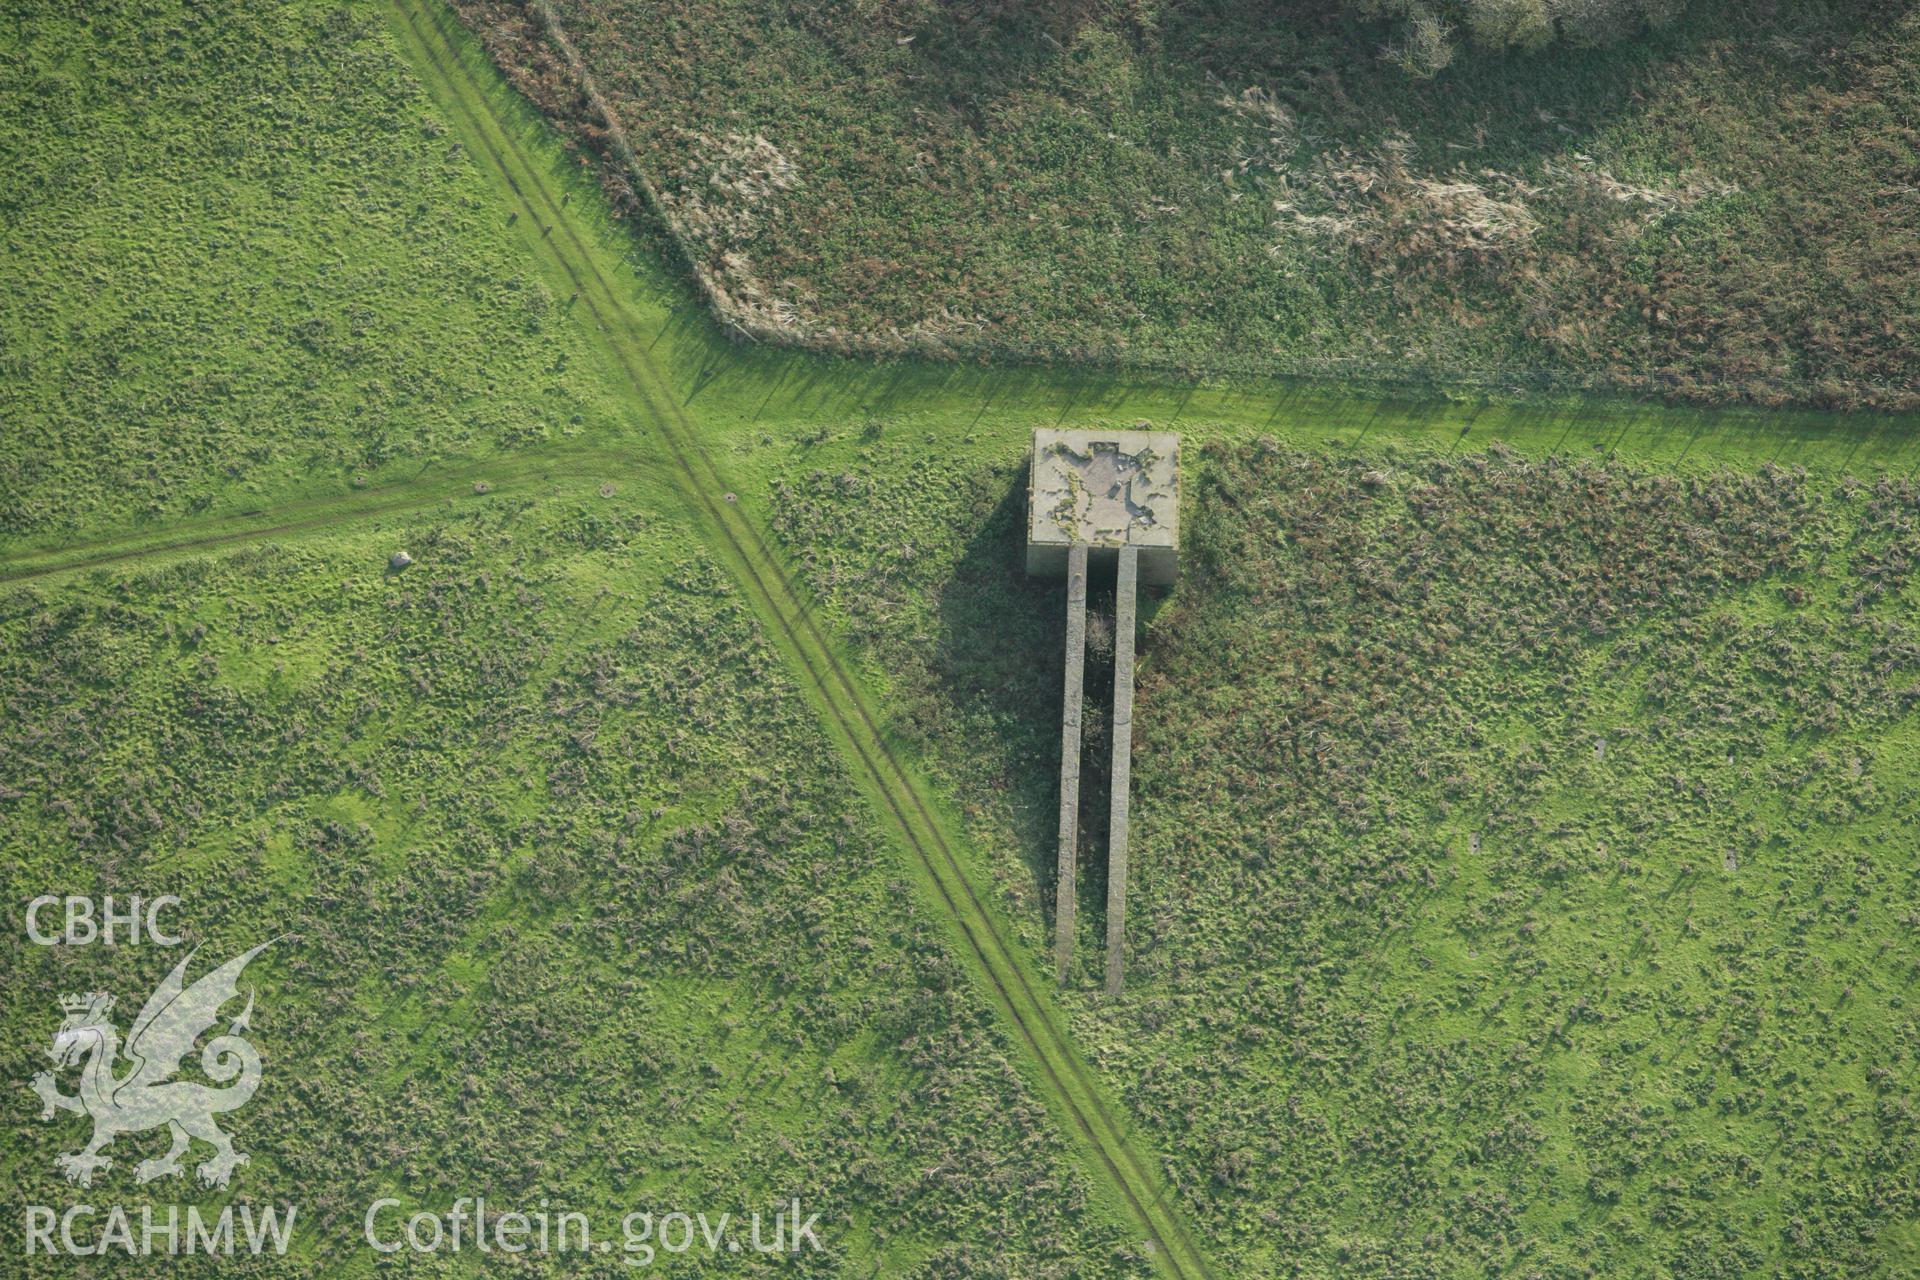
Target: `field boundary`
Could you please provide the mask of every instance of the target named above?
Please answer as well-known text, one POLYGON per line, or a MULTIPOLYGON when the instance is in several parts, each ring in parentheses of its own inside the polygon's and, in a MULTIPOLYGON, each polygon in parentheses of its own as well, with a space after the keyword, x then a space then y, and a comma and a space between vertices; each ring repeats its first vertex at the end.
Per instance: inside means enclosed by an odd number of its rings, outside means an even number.
POLYGON ((788 659, 859 784, 899 839, 959 941, 963 955, 1007 1023, 1044 1100, 1094 1162, 1096 1175, 1149 1243, 1160 1269, 1179 1280, 1211 1280, 1215 1274, 1166 1197, 1158 1172, 1072 1045, 1061 1014, 1035 982, 937 812, 937 805, 834 647, 818 626, 803 594, 756 526, 742 512, 701 445, 689 414, 655 366, 633 314, 600 266, 547 172, 526 151, 487 93, 481 77, 500 80, 490 61, 478 73, 471 64, 472 38, 449 11, 428 0, 394 0, 398 35, 417 60, 418 73, 477 146, 473 157, 498 177, 531 226, 541 226, 540 255, 567 277, 598 336, 677 465, 682 499, 788 659))

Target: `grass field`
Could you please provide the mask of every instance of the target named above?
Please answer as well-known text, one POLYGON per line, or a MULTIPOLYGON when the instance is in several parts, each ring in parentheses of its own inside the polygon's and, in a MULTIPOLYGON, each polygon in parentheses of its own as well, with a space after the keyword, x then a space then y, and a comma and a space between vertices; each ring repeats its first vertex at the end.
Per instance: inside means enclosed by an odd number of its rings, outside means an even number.
POLYGON ((1672 28, 1610 48, 1467 58, 1433 82, 1413 81, 1377 58, 1389 32, 1337 4, 1191 3, 1007 6, 919 3, 879 8, 696 3, 467 0, 462 11, 554 118, 591 140, 604 132, 543 30, 542 12, 558 15, 728 315, 752 333, 830 350, 962 352, 1463 385, 1632 388, 1709 404, 1743 400, 1914 408, 1917 321, 1908 280, 1920 262, 1920 223, 1911 194, 1920 24, 1901 4, 1690 5, 1672 28))
POLYGON ((72 541, 85 532, 256 510, 288 499, 375 486, 460 458, 484 458, 533 445, 619 438, 624 423, 583 362, 583 342, 549 287, 528 265, 494 199, 398 57, 376 9, 299 4, 246 11, 168 5, 148 16, 109 6, 82 14, 35 6, 0 25, 6 103, 0 141, 10 159, 0 183, 7 224, 0 263, 11 286, 0 299, 0 418, 9 425, 0 467, 0 546, 72 541))
MULTIPOLYGON (((1895 1274, 1914 1269, 1910 922, 1913 710, 1911 422, 1891 417, 1698 411, 1583 400, 1386 399, 1301 383, 849 361, 727 343, 662 261, 663 244, 498 78, 446 9, 409 1, 213 17, 194 7, 17 19, 4 100, 87 141, 19 127, 11 355, 0 556, 0 860, 12 898, 165 882, 215 949, 289 931, 258 972, 271 1083, 238 1130, 245 1198, 298 1198, 323 1225, 276 1274, 378 1271, 352 1244, 363 1202, 384 1191, 438 1208, 468 1185, 610 1212, 639 1202, 749 1211, 791 1189, 827 1210, 819 1275, 1583 1274, 1585 1256, 1610 1274, 1895 1274), (1187 580, 1150 610, 1137 769, 1137 993, 1116 1006, 1053 996, 1046 973, 1058 599, 1016 574, 1014 468, 1036 424, 1169 423, 1195 448, 1187 580), (141 208, 226 208, 217 236, 189 216, 156 256, 141 208), (379 301, 380 342, 280 343, 292 325, 353 339, 357 297, 379 301), (98 303, 138 322, 111 365, 81 322, 98 303), (220 364, 230 411, 189 371, 220 364), (235 121, 271 107, 292 125, 250 132, 235 121)), ((50 952, 8 947, 6 1071, 31 1076, 62 990, 99 985, 135 1001, 165 967, 153 952, 50 952)), ((7 1165, 20 1199, 69 1197, 49 1163, 78 1133, 38 1126, 22 1089, 7 1165)), ((132 1195, 126 1154, 100 1195, 132 1195)))
MULTIPOLYGON (((618 449, 618 432, 508 455, 481 442, 413 474, 329 482, 228 514, 221 502, 249 502, 244 476, 216 477, 206 515, 130 522, 103 504, 89 511, 84 536, 57 542, 36 530, 10 564, 20 738, 7 829, 25 891, 56 870, 70 892, 165 866, 147 855, 190 847, 208 866, 197 896, 211 915, 204 930, 265 923, 324 922, 327 946, 297 975, 333 1001, 305 1009, 295 1034, 368 1014, 341 999, 353 986, 338 970, 367 949, 356 936, 378 931, 404 952, 413 913, 472 888, 482 902, 439 903, 452 920, 431 919, 419 953, 369 979, 410 1045, 400 1058, 376 1063, 357 1040, 346 1058, 287 1056, 311 1081, 304 1120, 273 1131, 295 1169, 263 1190, 321 1189, 322 1253, 307 1268, 341 1266, 359 1198, 396 1187, 416 1203, 440 1207, 464 1177, 602 1204, 747 1195, 778 1184, 819 1194, 841 1236, 832 1257, 812 1264, 839 1273, 977 1274, 983 1265, 1014 1270, 1141 1274, 1156 1231, 1185 1248, 1163 1221, 1152 1167, 1131 1146, 1124 1122, 1090 1086, 1050 1009, 1008 968, 991 911, 968 901, 964 874, 898 762, 838 773, 841 749, 886 756, 878 728, 861 722, 857 689, 817 694, 782 685, 766 664, 784 657, 815 685, 832 663, 743 523, 728 514, 654 359, 633 326, 657 316, 570 223, 560 235, 584 254, 585 275, 567 274, 583 258, 541 253, 578 190, 544 169, 546 144, 501 133, 448 16, 415 12, 348 14, 324 27, 349 29, 381 60, 402 47, 445 95, 461 128, 445 144, 520 167, 517 191, 500 168, 463 168, 478 206, 468 250, 515 244, 529 286, 571 281, 564 306, 594 319, 568 330, 585 395, 615 396, 653 434, 646 448, 618 449), (526 1078, 512 1064, 541 1005, 591 987, 597 1002, 567 1007, 621 1022, 655 1001, 667 1022, 660 1044, 615 1033, 587 1053, 571 1020, 557 1052, 577 1087, 578 1131, 529 1113, 552 1094, 553 1065, 526 1078), (198 821, 219 813, 218 831, 253 820, 256 839, 234 856, 264 856, 264 839, 333 853, 354 896, 291 894, 271 922, 257 880, 237 899, 212 883, 232 873, 198 821), (196 685, 169 684, 167 663, 92 626, 63 594, 92 579, 126 605, 103 606, 154 644, 192 650, 241 621, 252 710, 197 658, 189 671, 196 685), (397 671, 363 672, 374 638, 404 640, 386 609, 413 609, 380 587, 420 584, 440 648, 417 644, 397 671), (679 614, 670 595, 636 595, 648 582, 638 531, 658 520, 662 546, 692 559, 662 579, 695 595, 727 597, 730 608, 679 614), (391 548, 365 541, 384 525, 427 526, 408 541, 423 568, 440 554, 461 567, 456 579, 381 577, 391 548), (714 917, 700 925, 696 896, 718 914, 763 910, 792 929, 748 963, 714 917), (608 563, 565 564, 555 605, 519 579, 547 541, 608 552, 608 563), (205 554, 241 543, 236 575, 263 582, 201 611, 191 587, 209 573, 205 554), (817 879, 873 873, 869 929, 841 938, 817 898, 854 906, 843 887, 817 879), (551 944, 536 936, 510 987, 487 988, 494 935, 553 927, 551 944), (607 1095, 589 1066, 610 1056, 637 1063, 661 1092, 651 1100, 607 1095), (422 1112, 426 1080, 446 1080, 463 1114, 487 1093, 485 1141, 468 1143, 453 1112, 422 1112), (796 708, 843 713, 784 749, 767 700, 786 689, 796 708), (613 704, 645 713, 630 727, 646 747, 617 737, 604 764, 624 781, 604 784, 588 766, 613 704), (690 822, 644 840, 661 861, 651 872, 635 861, 641 835, 672 814, 683 786, 712 787, 690 822), (547 1174, 557 1144, 571 1140, 617 1154, 562 1185, 547 1174), (535 512, 557 495, 648 495, 626 513, 535 512), (995 1076, 998 1092, 975 1092, 978 1147, 938 1118, 957 1093, 995 1076), (391 738, 405 755, 405 785, 392 792, 365 755, 391 738), (887 813, 921 861, 879 867, 863 860, 884 846, 887 813), (806 954, 875 962, 867 983, 804 967, 806 954), (942 1009, 891 1023, 880 1007, 922 988, 942 1009), (725 626, 752 613, 779 642, 726 644, 725 626), (480 847, 470 808, 488 813, 514 850, 480 847), (586 621, 622 599, 628 627, 599 633, 586 621), (599 835, 561 819, 573 796, 604 825, 599 835), (965 1052, 948 1070, 926 1033, 935 1025, 965 1052), (923 892, 930 932, 914 934, 904 895, 923 892), (709 858, 715 880, 673 883, 675 870, 709 858), (632 935, 629 969, 595 947, 632 935), (287 564, 271 550, 283 538, 318 557, 287 564), (510 727, 515 720, 563 745, 556 755, 510 727), (573 909, 518 892, 524 875, 573 909), (730 791, 771 807, 765 815, 722 803, 730 791), (837 788, 806 800, 799 771, 837 788), (497 785, 520 803, 502 812, 484 793, 497 785), (450 723, 423 714, 437 687, 450 723), (279 773, 281 754, 297 754, 304 776, 279 773), (682 623, 676 634, 648 631, 639 620, 682 623), (760 874, 774 902, 749 903, 760 874), (99 701, 74 720, 80 688, 99 701), (756 1143, 777 1147, 781 1158, 754 1155, 756 1143)), ((59 988, 47 955, 15 945, 14 1018, 42 1022, 59 988)), ((316 32, 289 17, 286 38, 302 52, 316 32)), ((75 475, 76 493, 104 497, 98 473, 75 475)), ((473 316, 475 354, 488 350, 490 319, 473 316)), ((41 1045, 13 1049, 23 1080, 41 1045)), ((51 1163, 22 1185, 51 1194, 51 1163)), ((155 297, 193 284, 189 276, 154 282, 155 297)), ((440 139, 454 132, 435 112, 421 126, 440 139)), ((95 33, 69 28, 78 57, 95 33)), ((33 246, 51 259, 67 248, 58 239, 33 246)))
MULTIPOLYGON (((1669 476, 1614 464, 1530 462, 1514 454, 1330 453, 1251 444, 1190 455, 1184 579, 1147 626, 1136 711, 1128 996, 1096 998, 1104 919, 1103 796, 1085 799, 1075 1032, 1169 1155, 1172 1178, 1232 1274, 1902 1275, 1920 1264, 1913 1222, 1916 950, 1911 937, 1920 653, 1912 575, 1920 495, 1911 484, 1770 471, 1669 476)), ((1057 589, 1023 579, 1018 455, 966 472, 872 453, 838 471, 798 471, 776 489, 776 527, 832 613, 858 642, 994 859, 1035 966, 1047 962, 1061 608, 1057 589)), ((1090 717, 1088 760, 1104 758, 1106 722, 1090 717)))
MULTIPOLYGON (((312 1221, 291 1274, 372 1274, 359 1234, 366 1205, 383 1194, 439 1210, 479 1188, 499 1203, 550 1200, 610 1225, 632 1208, 765 1212, 795 1193, 819 1211, 826 1251, 801 1274, 979 1274, 968 1259, 1035 1274, 1074 1259, 1084 1274, 1141 1275, 1010 1059, 1003 1032, 948 954, 942 926, 917 908, 811 714, 733 588, 676 523, 628 493, 585 488, 533 503, 505 499, 164 566, 13 589, 0 602, 0 700, 6 704, 0 857, 7 900, 163 885, 210 960, 283 937, 250 972, 269 1067, 260 1098, 235 1128, 253 1160, 233 1189, 254 1203, 295 1202, 312 1221), (386 557, 404 545, 417 563, 393 575, 386 557)), ((3 1013, 8 1079, 32 1075, 60 993, 81 982, 118 993, 129 1013, 178 955, 150 947, 64 954, 13 943, 3 1013)), ((42 1128, 21 1108, 6 1159, 9 1203, 58 1203, 66 1189, 50 1156, 79 1144, 81 1120, 42 1128)), ((131 1180, 141 1139, 122 1138, 92 1197, 197 1198, 131 1180)), ((71 1261, 39 1259, 33 1274, 70 1274, 71 1261)))

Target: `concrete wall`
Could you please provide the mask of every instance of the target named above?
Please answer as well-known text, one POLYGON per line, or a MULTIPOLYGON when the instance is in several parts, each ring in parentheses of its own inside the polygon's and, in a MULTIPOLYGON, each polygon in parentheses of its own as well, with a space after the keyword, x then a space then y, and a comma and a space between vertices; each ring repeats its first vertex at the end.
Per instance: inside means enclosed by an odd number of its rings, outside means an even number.
POLYGON ((1058 843, 1055 956, 1058 981, 1064 986, 1070 975, 1076 927, 1077 897, 1077 820, 1079 804, 1088 559, 1086 546, 1075 546, 1068 552, 1067 581, 1067 619, 1063 700, 1058 843))
POLYGON ((1139 550, 1131 546, 1119 549, 1116 601, 1114 678, 1108 866, 1106 992, 1116 996, 1122 991, 1128 864, 1128 830, 1130 799, 1131 725, 1133 704, 1136 610, 1139 550))

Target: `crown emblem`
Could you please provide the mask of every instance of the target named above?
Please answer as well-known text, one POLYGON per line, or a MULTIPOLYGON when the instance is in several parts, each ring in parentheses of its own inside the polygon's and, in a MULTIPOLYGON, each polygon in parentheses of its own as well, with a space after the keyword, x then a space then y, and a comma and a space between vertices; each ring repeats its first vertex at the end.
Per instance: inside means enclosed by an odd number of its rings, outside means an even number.
POLYGON ((89 1011, 100 997, 97 993, 71 993, 60 996, 60 1003, 64 1011, 71 1013, 83 1013, 89 1011))

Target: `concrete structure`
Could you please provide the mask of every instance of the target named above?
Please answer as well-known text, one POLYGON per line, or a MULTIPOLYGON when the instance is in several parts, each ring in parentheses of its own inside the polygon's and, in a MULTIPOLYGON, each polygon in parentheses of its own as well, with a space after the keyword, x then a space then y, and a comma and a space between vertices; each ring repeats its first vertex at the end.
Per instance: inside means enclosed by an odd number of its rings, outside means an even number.
POLYGON ((1063 708, 1055 951, 1058 980, 1065 985, 1070 974, 1077 913, 1076 865, 1088 573, 1109 563, 1116 567, 1115 677, 1110 796, 1105 987, 1110 995, 1122 991, 1127 880, 1134 652, 1138 584, 1171 585, 1178 568, 1178 437, 1172 433, 1144 431, 1069 431, 1042 429, 1035 431, 1029 486, 1028 572, 1039 576, 1066 575, 1068 610, 1063 708))
POLYGON ((1040 576, 1065 575, 1068 547, 1081 543, 1090 548, 1093 571, 1115 564, 1119 546, 1133 546, 1139 550, 1140 579, 1150 585, 1171 585, 1177 573, 1178 529, 1178 435, 1168 432, 1039 429, 1035 431, 1029 489, 1028 573, 1040 576))
POLYGON ((1087 548, 1081 544, 1069 549, 1067 592, 1068 605, 1060 778, 1055 956, 1058 982, 1064 986, 1068 980, 1075 934, 1077 906, 1076 868, 1086 616, 1087 548))
POLYGON ((1108 995, 1118 995, 1122 988, 1128 866, 1128 836, 1137 580, 1140 555, 1137 546, 1127 545, 1119 548, 1117 571, 1109 833, 1105 986, 1108 995))

